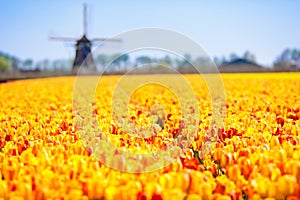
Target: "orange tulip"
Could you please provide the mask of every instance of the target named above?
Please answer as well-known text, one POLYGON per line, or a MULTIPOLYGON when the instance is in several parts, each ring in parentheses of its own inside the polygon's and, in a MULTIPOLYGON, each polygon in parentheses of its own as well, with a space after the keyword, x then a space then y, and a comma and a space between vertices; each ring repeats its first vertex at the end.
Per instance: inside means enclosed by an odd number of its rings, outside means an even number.
MULTIPOLYGON (((197 110, 191 106, 189 95, 184 91, 174 95, 170 90, 181 87, 174 75, 160 75, 160 79, 172 81, 168 84, 174 88, 149 85, 138 88, 128 99, 128 120, 123 113, 113 113, 112 106, 115 85, 119 83, 121 76, 101 76, 101 86, 94 91, 92 107, 89 111, 83 106, 78 106, 78 110, 75 114, 75 103, 84 102, 85 92, 89 90, 89 83, 97 77, 79 77, 84 80, 80 88, 84 92, 75 99, 73 95, 74 77, 49 78, 9 82, 0 85, 1 102, 0 111, 0 199, 136 199, 140 200, 153 199, 157 200, 178 198, 197 199, 229 199, 236 200, 246 196, 250 199, 300 199, 300 153, 299 149, 300 139, 298 132, 300 128, 299 95, 296 91, 300 86, 300 73, 265 74, 222 74, 226 95, 224 124, 217 124, 212 105, 217 102, 211 99, 206 83, 199 75, 184 75, 193 89, 198 105, 198 119, 194 119, 182 111, 195 114, 197 110), (137 133, 132 134, 128 132, 154 122, 156 115, 157 127, 142 137, 137 133), (143 158, 144 153, 154 152, 173 144, 177 145, 162 156, 151 158, 143 158), (120 150, 113 150, 106 144, 109 140, 114 146, 124 148, 128 152, 135 154, 140 162, 137 163, 122 154, 120 150), (89 120, 95 118, 98 123, 84 130, 79 119, 89 120), (125 128, 119 125, 116 116, 124 120, 125 128), (98 124, 101 128, 101 133, 93 133, 98 124), (129 169, 138 172, 132 174, 123 172, 129 169), (175 161, 168 166, 164 166, 169 161, 175 161), (209 148, 201 151, 204 144, 209 148), (153 166, 161 169, 153 171, 153 166), (144 169, 152 172, 143 173, 144 169), (186 136, 191 140, 187 143, 186 136), (119 170, 112 170, 109 166, 119 170), (170 154, 174 159, 168 158, 170 154)), ((135 80, 146 80, 149 76, 131 76, 133 83, 126 84, 123 89, 136 88, 135 80)), ((202 77, 215 77, 205 73, 202 77)))

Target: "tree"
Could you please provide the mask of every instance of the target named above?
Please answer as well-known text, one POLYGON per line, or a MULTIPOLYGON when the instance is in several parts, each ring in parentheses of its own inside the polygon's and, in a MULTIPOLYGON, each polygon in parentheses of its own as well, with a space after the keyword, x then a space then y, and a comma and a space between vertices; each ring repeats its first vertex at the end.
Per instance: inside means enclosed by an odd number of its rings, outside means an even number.
MULTIPOLYGON (((57 59, 52 61, 52 69, 55 71, 67 71, 71 70, 72 67, 71 64, 70 60, 66 59, 57 59)), ((35 65, 35 69, 33 70, 40 71, 41 71, 42 67, 42 63, 39 63, 39 62, 35 65)))
POLYGON ((196 58, 194 62, 195 62, 196 66, 200 67, 201 68, 208 68, 212 66, 211 63, 212 65, 210 58, 207 56, 200 56, 196 58))
POLYGON ((162 64, 164 64, 170 67, 172 67, 173 61, 170 57, 171 56, 167 55, 166 56, 160 59, 159 60, 158 62, 162 64))
POLYGON ((136 66, 140 65, 151 64, 152 62, 152 58, 148 56, 143 55, 141 56, 140 56, 136 58, 136 66))
POLYGON ((124 69, 126 69, 128 64, 129 59, 129 55, 127 54, 123 54, 118 58, 120 61, 120 62, 124 69))
POLYGON ((231 53, 229 56, 230 61, 231 61, 235 60, 239 58, 237 54, 235 53, 231 53))
POLYGON ((292 69, 300 67, 300 49, 291 49, 287 48, 278 56, 274 63, 274 68, 286 70, 287 69, 292 69))
POLYGON ((291 52, 291 58, 292 62, 296 62, 300 60, 300 48, 299 50, 295 49, 294 48, 291 52))
POLYGON ((20 62, 18 58, 14 57, 11 57, 11 70, 13 73, 18 71, 19 69, 19 62, 20 62))
POLYGON ((108 60, 108 56, 104 54, 99 54, 96 59, 96 62, 103 66, 105 66, 107 64, 108 60))
POLYGON ((50 61, 48 59, 44 59, 42 62, 43 70, 46 71, 50 70, 51 66, 50 68, 50 61))
POLYGON ((221 66, 223 64, 228 62, 228 61, 224 55, 219 57, 214 57, 213 62, 214 60, 214 62, 217 66, 221 66))
POLYGON ((184 54, 182 59, 178 60, 180 59, 176 59, 176 64, 178 69, 187 69, 191 68, 191 64, 190 64, 192 61, 192 56, 190 54, 186 53, 187 54, 184 54))
POLYGON ((0 72, 6 72, 10 70, 10 64, 9 59, 2 55, 0 55, 0 72))
POLYGON ((218 66, 220 66, 222 64, 222 60, 220 58, 216 57, 214 57, 213 62, 218 66))
POLYGON ((190 64, 188 63, 192 62, 192 56, 191 55, 186 53, 185 55, 184 53, 184 63, 186 64, 190 64))
POLYGON ((246 51, 243 56, 244 59, 248 61, 256 63, 254 62, 256 62, 256 58, 254 54, 253 55, 250 51, 246 51))
POLYGON ((28 69, 32 69, 33 65, 33 60, 31 59, 26 59, 23 63, 24 67, 28 70, 28 69))
POLYGON ((113 55, 112 54, 111 60, 109 60, 113 62, 111 63, 113 66, 117 66, 120 71, 121 63, 120 56, 122 56, 118 53, 113 55))

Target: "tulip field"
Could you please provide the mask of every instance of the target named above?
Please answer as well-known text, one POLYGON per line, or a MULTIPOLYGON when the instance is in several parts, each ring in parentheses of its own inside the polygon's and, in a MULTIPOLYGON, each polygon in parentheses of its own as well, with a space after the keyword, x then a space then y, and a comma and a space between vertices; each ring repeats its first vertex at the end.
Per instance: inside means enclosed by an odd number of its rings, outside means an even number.
MULTIPOLYGON (((107 199, 158 200, 166 199, 199 200, 244 200, 248 199, 289 200, 300 199, 300 73, 260 73, 256 74, 220 74, 224 86, 225 100, 224 104, 225 112, 222 126, 217 131, 218 137, 209 151, 201 156, 201 148, 209 139, 207 134, 212 122, 212 102, 204 80, 199 81, 200 75, 183 75, 193 89, 197 100, 199 113, 196 130, 192 133, 193 139, 190 146, 173 153, 177 155, 172 163, 155 170, 139 171, 148 160, 133 166, 116 151, 110 152, 110 148, 102 149, 106 163, 98 159, 94 148, 84 145, 74 120, 73 103, 73 93, 76 77, 58 77, 13 81, 0 84, 0 200, 40 200, 69 200, 107 199), (130 167, 135 167, 137 173, 127 172, 130 167)), ((153 112, 150 108, 156 103, 163 106, 164 110, 160 116, 156 116, 158 130, 155 135, 151 134, 150 138, 140 138, 129 135, 122 128, 117 126, 112 117, 111 100, 114 89, 121 76, 102 76, 100 86, 96 88, 93 106, 93 114, 106 136, 115 146, 125 148, 135 153, 142 153, 146 151, 153 151, 157 148, 163 148, 166 143, 173 140, 182 128, 180 106, 177 96, 167 89, 156 85, 139 88, 132 94, 128 103, 130 119, 134 125, 148 124, 153 112)), ((160 163, 152 162, 157 166, 165 161, 163 156, 160 163)), ((161 77, 174 75, 156 75, 161 77)))

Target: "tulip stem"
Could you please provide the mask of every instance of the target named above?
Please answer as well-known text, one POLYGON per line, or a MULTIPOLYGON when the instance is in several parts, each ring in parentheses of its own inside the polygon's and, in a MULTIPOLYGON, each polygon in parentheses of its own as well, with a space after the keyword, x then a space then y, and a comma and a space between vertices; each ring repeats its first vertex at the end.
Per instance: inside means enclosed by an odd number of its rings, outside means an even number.
POLYGON ((249 199, 248 196, 244 190, 242 192, 242 200, 248 200, 249 199))
POLYGON ((199 163, 199 164, 203 165, 204 164, 202 159, 201 159, 199 155, 199 151, 194 150, 193 146, 191 149, 192 149, 194 157, 197 158, 197 159, 199 163))

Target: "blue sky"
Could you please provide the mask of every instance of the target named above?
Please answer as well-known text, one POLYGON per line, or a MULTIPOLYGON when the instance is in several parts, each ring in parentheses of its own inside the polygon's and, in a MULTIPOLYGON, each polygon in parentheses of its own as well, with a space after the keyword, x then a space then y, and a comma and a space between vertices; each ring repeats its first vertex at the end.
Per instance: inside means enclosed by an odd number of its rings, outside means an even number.
POLYGON ((299 24, 300 14, 300 1, 293 0, 271 1, 263 1, 255 0, 249 1, 231 0, 225 1, 219 0, 203 1, 189 0, 185 1, 165 0, 140 1, 136 0, 121 1, 65 0, 41 1, 28 0, 24 1, 18 0, 7 0, 1 2, 0 22, 1 26, 0 36, 0 51, 15 55, 22 59, 31 58, 35 60, 63 58, 72 58, 75 52, 69 43, 57 42, 47 40, 50 35, 79 37, 82 33, 82 3, 88 4, 89 37, 111 37, 125 31, 146 27, 156 27, 170 29, 186 35, 202 46, 210 56, 227 56, 232 52, 242 55, 247 50, 254 53, 259 63, 270 66, 274 60, 286 47, 295 48, 300 48, 300 28, 299 24))

